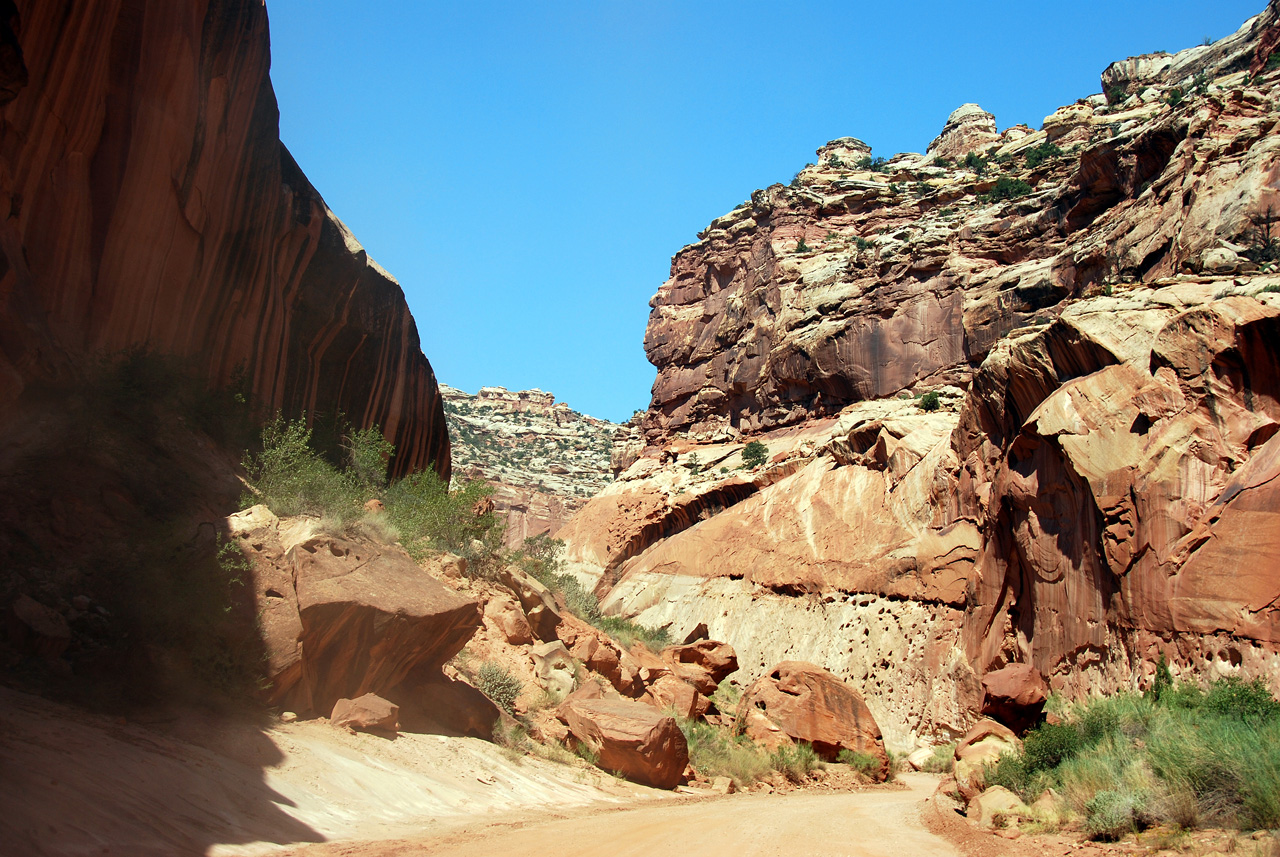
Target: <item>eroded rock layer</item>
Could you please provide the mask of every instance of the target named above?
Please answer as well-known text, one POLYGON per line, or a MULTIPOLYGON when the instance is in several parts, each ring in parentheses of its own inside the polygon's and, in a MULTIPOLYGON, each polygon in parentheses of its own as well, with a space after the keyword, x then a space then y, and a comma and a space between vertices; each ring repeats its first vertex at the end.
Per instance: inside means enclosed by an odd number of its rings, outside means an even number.
POLYGON ((440 396, 402 292, 394 279, 372 261, 315 190, 279 140, 277 106, 268 75, 270 63, 266 11, 260 0, 119 3, 106 0, 16 0, 12 14, 0 15, 0 328, 0 406, 8 410, 29 386, 76 379, 87 357, 138 346, 191 359, 213 384, 241 375, 268 410, 344 414, 357 425, 379 424, 398 450, 392 466, 399 473, 431 466, 448 476, 449 450, 440 396))
POLYGON ((502 387, 482 387, 475 396, 442 384, 444 406, 451 433, 454 473, 458 477, 483 479, 494 486, 493 502, 496 513, 505 520, 507 544, 518 547, 526 538, 555 533, 593 495, 609 483, 613 440, 620 432, 626 437, 630 428, 576 412, 552 394, 539 390, 509 391, 502 387))
POLYGON ((1054 112, 1039 131, 1020 127, 997 133, 985 112, 970 104, 954 113, 926 156, 902 155, 881 164, 853 137, 831 142, 791 185, 758 191, 674 257, 671 276, 653 300, 645 347, 658 372, 639 457, 561 531, 574 572, 594 586, 606 610, 682 634, 702 623, 737 650, 748 681, 781 659, 811 660, 857 687, 892 746, 926 735, 953 738, 971 724, 982 704, 984 675, 1018 663, 1067 696, 1146 686, 1162 654, 1181 676, 1263 676, 1280 692, 1279 542, 1277 378, 1280 374, 1280 137, 1280 64, 1269 59, 1280 39, 1280 2, 1260 15, 1216 45, 1113 64, 1103 77, 1105 92, 1054 112))

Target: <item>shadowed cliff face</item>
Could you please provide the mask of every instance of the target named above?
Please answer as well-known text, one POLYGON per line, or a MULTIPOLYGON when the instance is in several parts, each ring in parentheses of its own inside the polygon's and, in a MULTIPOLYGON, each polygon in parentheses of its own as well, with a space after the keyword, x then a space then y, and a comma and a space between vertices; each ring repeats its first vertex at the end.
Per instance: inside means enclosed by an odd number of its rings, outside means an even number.
POLYGON ((90 356, 144 344, 153 351, 189 358, 216 385, 244 372, 255 397, 287 414, 344 412, 355 425, 379 424, 398 450, 392 466, 397 474, 430 467, 449 477, 449 442, 438 388, 400 287, 365 252, 308 181, 279 140, 277 106, 268 75, 270 60, 266 9, 257 0, 215 0, 177 4, 155 0, 22 0, 0 3, 0 408, 17 415, 23 392, 53 382, 75 382, 90 356))

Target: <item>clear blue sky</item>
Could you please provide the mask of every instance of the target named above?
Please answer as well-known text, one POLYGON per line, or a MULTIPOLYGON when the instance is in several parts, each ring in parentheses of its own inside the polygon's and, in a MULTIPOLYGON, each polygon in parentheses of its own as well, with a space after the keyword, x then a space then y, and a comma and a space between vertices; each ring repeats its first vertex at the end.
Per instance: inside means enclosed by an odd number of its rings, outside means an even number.
POLYGON ((859 136, 880 155, 924 150, 953 108, 972 100, 994 113, 1001 128, 1021 122, 1037 127, 1057 107, 1100 90, 1099 74, 1111 60, 1150 51, 1180 49, 1228 34, 1265 7, 1265 0, 878 3, 631 0, 487 2, 268 0, 282 137, 316 187, 374 257, 401 280, 438 379, 473 393, 481 385, 547 389, 579 411, 618 421, 647 406, 654 373, 641 347, 650 299, 669 272, 670 258, 708 223, 763 186, 789 180, 823 142, 842 136, 859 136))

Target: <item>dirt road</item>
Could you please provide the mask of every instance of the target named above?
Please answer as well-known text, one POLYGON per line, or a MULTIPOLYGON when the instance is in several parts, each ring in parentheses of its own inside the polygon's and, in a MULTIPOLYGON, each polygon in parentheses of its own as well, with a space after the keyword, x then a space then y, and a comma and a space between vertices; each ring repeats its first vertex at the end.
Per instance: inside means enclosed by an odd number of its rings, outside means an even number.
POLYGON ((505 857, 664 857, 668 855, 696 855, 706 857, 910 857, 917 855, 959 857, 958 852, 945 840, 927 831, 919 819, 920 806, 936 787, 936 778, 923 775, 906 775, 908 789, 833 793, 801 792, 785 795, 748 795, 611 810, 582 809, 560 814, 550 813, 486 825, 473 825, 430 837, 378 842, 338 842, 296 849, 287 853, 301 857, 505 857))

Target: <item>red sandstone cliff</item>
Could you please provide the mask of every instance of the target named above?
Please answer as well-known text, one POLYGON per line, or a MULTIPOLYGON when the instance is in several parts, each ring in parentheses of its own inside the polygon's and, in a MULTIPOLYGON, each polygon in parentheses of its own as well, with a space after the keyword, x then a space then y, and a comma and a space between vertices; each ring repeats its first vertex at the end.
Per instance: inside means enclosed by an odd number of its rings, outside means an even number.
POLYGON ((238 368, 248 374, 253 394, 268 407, 290 414, 343 411, 356 425, 380 424, 398 451, 392 466, 399 473, 431 466, 447 477, 451 460, 442 402, 402 292, 395 280, 372 261, 307 180, 278 138, 278 111, 270 82, 267 16, 262 0, 198 0, 194 2, 85 0, 3 0, 0 8, 0 413, 14 414, 24 390, 76 378, 90 356, 143 344, 158 352, 192 358, 212 383, 226 382, 238 368))
POLYGON ((1010 663, 1029 663, 1068 696, 1145 685, 1161 653, 1185 676, 1235 672, 1280 682, 1280 498, 1274 497, 1280 448, 1280 241, 1280 109, 1280 71, 1269 60, 1280 32, 1280 2, 1218 44, 1116 63, 1102 75, 1106 91, 1047 116, 1043 128, 996 130, 994 118, 972 105, 957 110, 925 156, 902 154, 877 171, 859 164, 871 151, 852 137, 827 143, 791 185, 760 190, 679 252, 653 302, 644 346, 657 371, 641 457, 561 532, 576 572, 595 581, 605 609, 683 633, 700 622, 735 647, 749 676, 787 657, 815 661, 854 682, 895 744, 964 729, 981 704, 981 676, 1010 663), (743 468, 744 443, 755 438, 768 444, 767 464, 743 468), (923 392, 939 393, 937 411, 920 406, 923 392))

